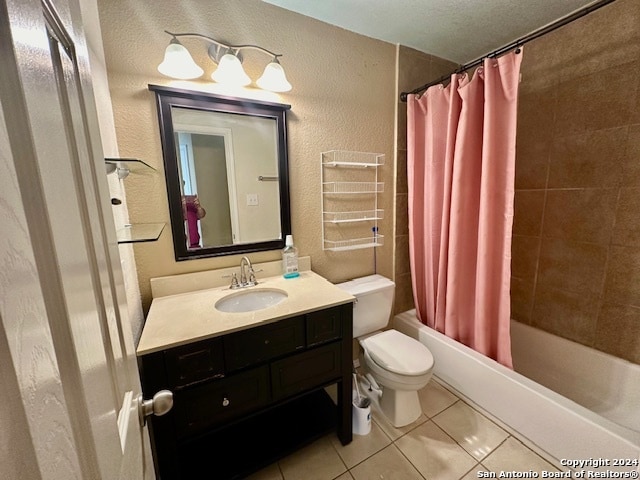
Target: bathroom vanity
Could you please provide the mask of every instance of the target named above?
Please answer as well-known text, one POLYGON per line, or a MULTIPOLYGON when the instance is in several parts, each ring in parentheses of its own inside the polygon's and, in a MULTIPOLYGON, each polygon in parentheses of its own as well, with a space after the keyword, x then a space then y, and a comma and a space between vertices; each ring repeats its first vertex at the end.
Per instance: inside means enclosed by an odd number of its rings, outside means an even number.
POLYGON ((304 271, 297 279, 283 279, 280 275, 263 279, 257 286, 235 291, 222 287, 154 298, 138 348, 138 353, 144 398, 149 398, 162 389, 173 391, 174 407, 166 415, 148 417, 157 476, 162 479, 197 478, 207 471, 216 479, 241 478, 333 430, 344 445, 351 441, 352 306, 354 298, 311 271, 304 271), (287 297, 275 305, 246 312, 221 312, 218 307, 250 291, 257 292, 281 292, 287 297), (337 396, 335 403, 324 388, 336 384, 337 396))

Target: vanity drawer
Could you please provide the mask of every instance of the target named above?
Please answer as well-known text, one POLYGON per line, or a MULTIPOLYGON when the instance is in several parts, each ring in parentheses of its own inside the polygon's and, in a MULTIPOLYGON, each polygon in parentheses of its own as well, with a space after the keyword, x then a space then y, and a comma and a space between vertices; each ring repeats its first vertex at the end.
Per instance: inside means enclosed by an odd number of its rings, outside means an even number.
POLYGON ((259 327, 231 334, 224 337, 224 350, 226 370, 231 371, 239 369, 290 353, 305 347, 305 334, 304 317, 295 317, 259 327))
POLYGON ((235 418, 269 403, 270 399, 268 366, 265 365, 245 372, 179 392, 175 396, 174 407, 176 411, 177 420, 176 424, 178 436, 182 437, 235 418))
POLYGON ((204 380, 224 377, 224 368, 223 345, 221 337, 199 342, 181 347, 170 349, 165 352, 165 360, 168 380, 171 388, 184 386, 204 380))
POLYGON ((340 359, 341 349, 341 342, 336 342, 331 344, 313 349, 272 363, 271 365, 272 395, 274 400, 284 398, 339 378, 341 374, 341 363, 340 359))
POLYGON ((341 310, 340 306, 328 309, 310 313, 306 315, 307 329, 306 338, 307 342, 307 346, 311 346, 342 338, 342 333, 341 310))

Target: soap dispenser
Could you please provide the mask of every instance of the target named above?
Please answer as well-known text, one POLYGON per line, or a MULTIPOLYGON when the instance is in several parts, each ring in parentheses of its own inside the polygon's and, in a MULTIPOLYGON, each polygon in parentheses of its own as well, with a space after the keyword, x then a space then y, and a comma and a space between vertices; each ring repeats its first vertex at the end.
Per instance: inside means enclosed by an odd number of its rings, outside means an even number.
POLYGON ((293 240, 292 235, 287 235, 285 242, 285 247, 282 252, 283 274, 284 278, 294 278, 299 276, 298 265, 298 252, 297 248, 293 244, 293 240))

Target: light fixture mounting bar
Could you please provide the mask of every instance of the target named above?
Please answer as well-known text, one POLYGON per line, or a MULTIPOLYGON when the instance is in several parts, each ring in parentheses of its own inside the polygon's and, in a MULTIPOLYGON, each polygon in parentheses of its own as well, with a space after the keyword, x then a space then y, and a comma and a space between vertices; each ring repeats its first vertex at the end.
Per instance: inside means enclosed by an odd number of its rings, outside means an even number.
POLYGON ((242 45, 231 45, 223 43, 208 36, 202 34, 196 33, 173 33, 169 31, 165 30, 165 32, 175 38, 180 37, 192 37, 201 38, 209 41, 225 49, 232 50, 237 52, 243 49, 252 49, 260 51, 269 55, 275 58, 281 57, 283 54, 277 54, 260 46, 248 44, 242 45))

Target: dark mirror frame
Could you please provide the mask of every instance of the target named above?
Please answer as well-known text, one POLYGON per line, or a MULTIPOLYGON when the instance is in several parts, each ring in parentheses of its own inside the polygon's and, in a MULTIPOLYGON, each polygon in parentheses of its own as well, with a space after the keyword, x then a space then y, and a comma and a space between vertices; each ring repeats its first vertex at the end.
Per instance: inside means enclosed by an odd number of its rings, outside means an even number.
POLYGON ((157 108, 165 170, 165 175, 175 255, 176 261, 188 260, 234 254, 242 254, 260 251, 283 249, 284 240, 291 230, 286 117, 286 111, 290 109, 289 105, 219 95, 155 85, 149 85, 148 89, 156 93, 157 108), (250 243, 234 244, 188 250, 185 232, 178 170, 179 164, 177 157, 173 130, 172 107, 178 107, 206 111, 228 113, 270 118, 276 121, 278 149, 278 168, 281 230, 282 238, 273 240, 250 243))

